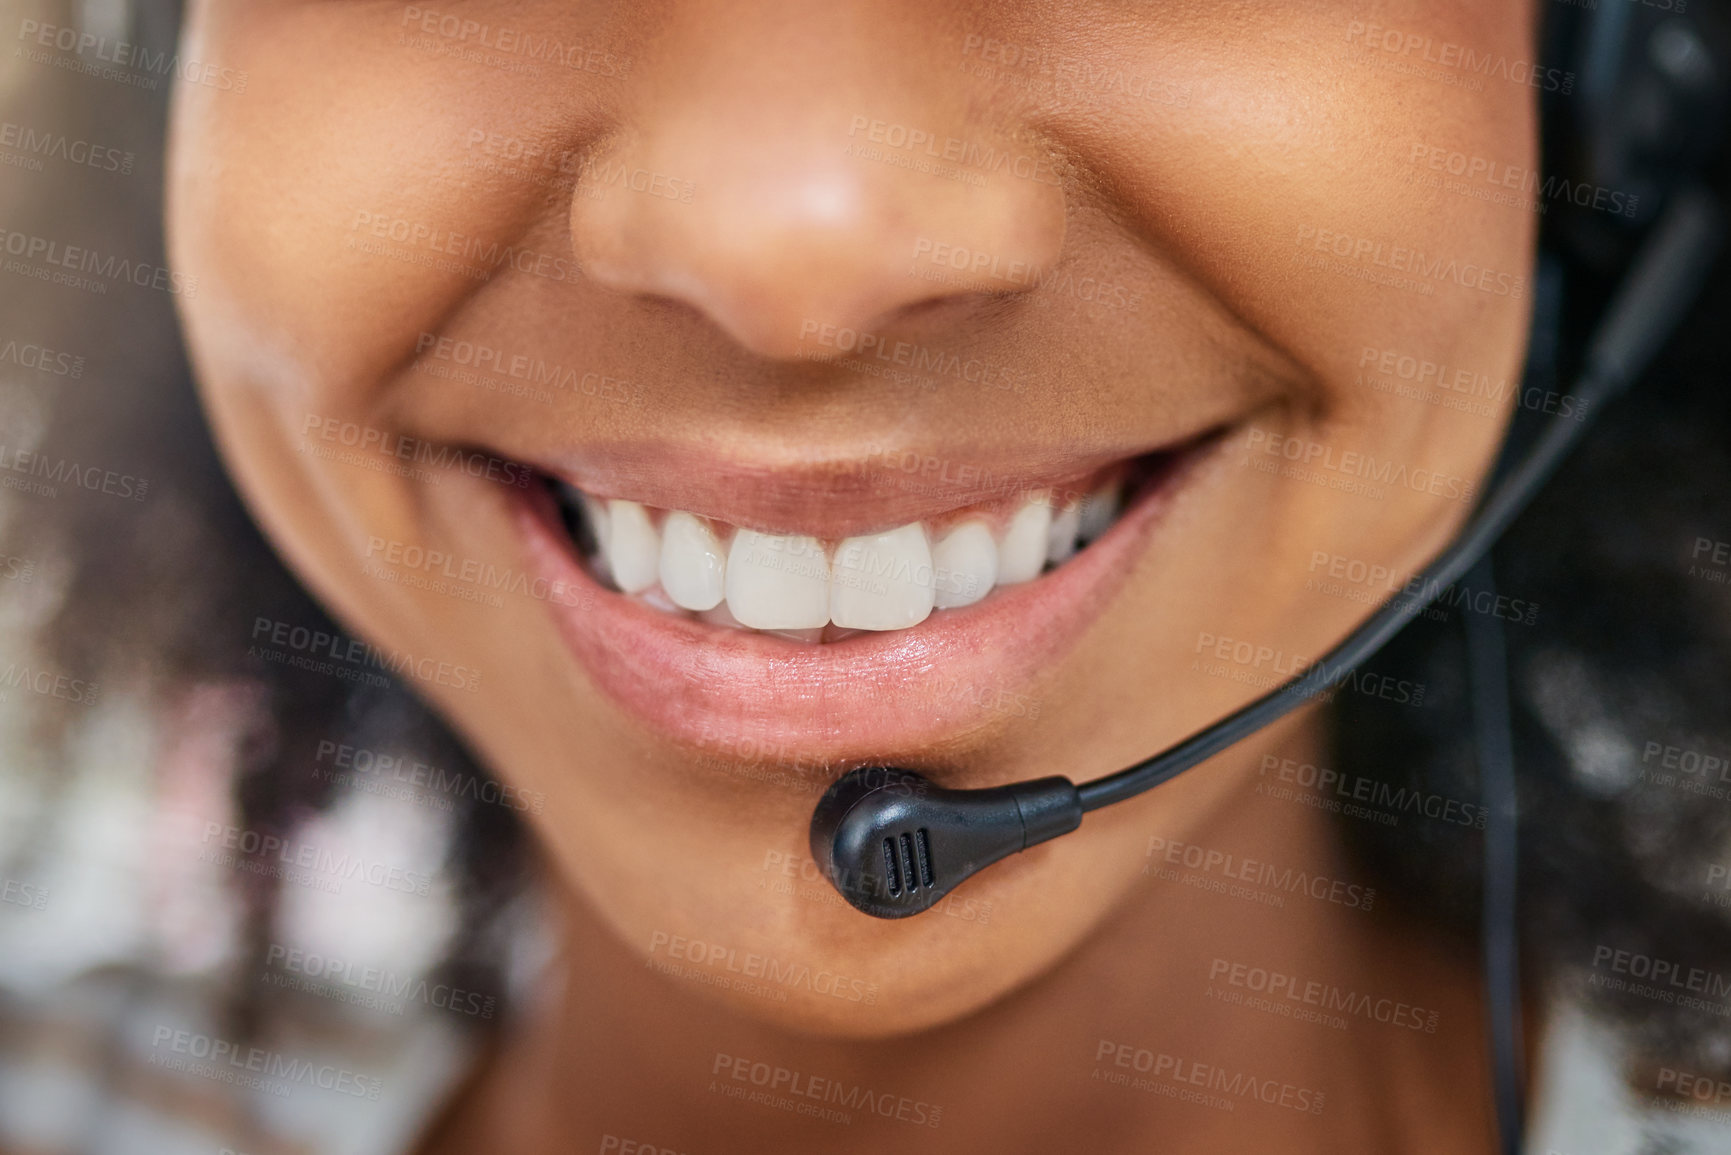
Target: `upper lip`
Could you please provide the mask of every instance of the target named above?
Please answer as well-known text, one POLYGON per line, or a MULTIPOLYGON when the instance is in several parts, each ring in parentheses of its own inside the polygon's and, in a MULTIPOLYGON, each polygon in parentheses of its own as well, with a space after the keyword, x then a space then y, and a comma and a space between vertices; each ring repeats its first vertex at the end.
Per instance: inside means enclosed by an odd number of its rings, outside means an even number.
POLYGON ((809 449, 776 451, 755 445, 749 452, 660 441, 595 445, 548 460, 529 460, 535 468, 596 497, 633 500, 655 508, 682 510, 762 533, 805 534, 827 540, 883 530, 978 505, 1019 500, 1039 492, 1055 492, 1065 499, 1084 497, 1086 485, 1103 467, 1153 451, 1183 448, 1183 441, 1096 451, 984 452, 977 454, 914 447, 869 445, 854 453, 820 456, 809 449))

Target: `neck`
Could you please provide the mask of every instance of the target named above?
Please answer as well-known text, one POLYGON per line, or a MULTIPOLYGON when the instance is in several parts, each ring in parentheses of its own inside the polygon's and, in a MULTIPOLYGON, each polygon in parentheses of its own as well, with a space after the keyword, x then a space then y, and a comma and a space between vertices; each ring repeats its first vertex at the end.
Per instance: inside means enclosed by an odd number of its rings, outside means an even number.
MULTIPOLYGON (((1409 917, 1340 851, 1339 819, 1306 802, 1308 790, 1259 775, 1260 749, 1238 769, 1243 786, 1199 824, 1167 832, 1155 798, 1097 816, 1138 823, 1151 832, 1145 874, 1110 921, 1050 972, 969 1018, 902 1038, 864 1042, 799 1036, 740 1015, 644 965, 573 895, 564 904, 561 980, 517 1024, 447 1121, 427 1155, 496 1149, 702 1152, 782 1150, 849 1155, 904 1144, 955 1152, 1022 1150, 1326 1152, 1381 1149, 1437 1153, 1490 1150, 1493 1133, 1476 976, 1470 954, 1409 917)), ((1315 735, 1308 724, 1286 732, 1280 753, 1314 763, 1315 735)))

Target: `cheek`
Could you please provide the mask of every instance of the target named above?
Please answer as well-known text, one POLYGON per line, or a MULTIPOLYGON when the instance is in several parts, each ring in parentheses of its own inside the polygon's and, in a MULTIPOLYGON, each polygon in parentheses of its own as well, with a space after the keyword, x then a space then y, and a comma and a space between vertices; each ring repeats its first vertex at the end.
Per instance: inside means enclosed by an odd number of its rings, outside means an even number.
POLYGON ((1421 10, 1387 13, 1385 23, 1419 46, 1408 53, 1367 46, 1363 21, 1346 13, 1265 8, 1222 44, 1217 21, 1175 22, 1155 42, 1123 42, 1123 71, 1156 69, 1184 94, 1185 107, 1123 118, 1102 153, 1152 245, 1172 254, 1190 274, 1291 359, 1308 382, 1314 411, 1344 425, 1372 426, 1386 451, 1406 452, 1423 440, 1464 447, 1463 468, 1496 436, 1495 419, 1464 424, 1438 406, 1380 395, 1360 381, 1366 349, 1501 380, 1517 375, 1527 316, 1531 257, 1538 218, 1529 206, 1492 195, 1487 175, 1518 182, 1536 168, 1536 89, 1515 80, 1424 62, 1469 45, 1493 61, 1532 61, 1528 13, 1518 4, 1483 11, 1421 10), (1422 158, 1439 149, 1476 159, 1473 184, 1441 187, 1422 158))
POLYGON ((489 275, 513 245, 524 246, 536 209, 532 186, 492 184, 465 171, 463 161, 479 126, 501 119, 500 106, 534 102, 523 80, 470 77, 462 65, 404 44, 402 8, 204 5, 192 14, 189 35, 196 50, 228 61, 250 74, 246 97, 182 86, 175 103, 169 183, 169 234, 175 264, 202 277, 209 288, 187 311, 188 328, 208 385, 220 390, 245 382, 268 385, 312 409, 351 413, 363 406, 424 333, 489 275))

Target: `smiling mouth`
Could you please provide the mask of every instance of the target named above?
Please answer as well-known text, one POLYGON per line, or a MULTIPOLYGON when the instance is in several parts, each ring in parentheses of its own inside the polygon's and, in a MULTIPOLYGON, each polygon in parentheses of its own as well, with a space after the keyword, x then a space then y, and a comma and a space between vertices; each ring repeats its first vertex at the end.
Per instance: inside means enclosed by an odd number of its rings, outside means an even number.
POLYGON ((830 765, 897 756, 924 766, 933 750, 968 733, 1039 715, 1038 684, 1111 605, 1169 510, 1228 440, 1224 425, 1140 455, 1034 470, 991 492, 919 480, 908 486, 739 463, 688 450, 653 445, 536 467, 543 484, 509 491, 531 567, 578 597, 546 606, 557 632, 594 685, 658 736, 710 751, 749 737, 755 747, 830 765))
POLYGON ((832 644, 863 634, 912 629, 933 616, 964 609, 1065 565, 1111 529, 1144 488, 1161 474, 1170 454, 1152 454, 1105 466, 1070 484, 1036 489, 1019 488, 1007 495, 871 532, 830 539, 807 533, 757 531, 684 510, 654 508, 629 499, 600 497, 559 479, 545 479, 575 554, 596 583, 664 614, 735 630, 761 632, 808 644, 832 644))

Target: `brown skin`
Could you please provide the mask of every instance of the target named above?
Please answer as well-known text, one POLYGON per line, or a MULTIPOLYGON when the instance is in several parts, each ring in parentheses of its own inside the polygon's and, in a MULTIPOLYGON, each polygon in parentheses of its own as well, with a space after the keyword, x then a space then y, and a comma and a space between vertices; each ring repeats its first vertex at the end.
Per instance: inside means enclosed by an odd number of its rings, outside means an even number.
POLYGON ((263 0, 191 5, 185 52, 248 73, 246 93, 182 84, 174 111, 169 223, 173 262, 200 280, 184 319, 211 420, 236 479, 268 533, 312 589, 362 637, 483 671, 473 692, 416 681, 503 781, 547 798, 533 825, 560 886, 571 978, 560 1007, 517 1034, 444 1136, 445 1150, 583 1150, 609 1133, 688 1150, 875 1150, 892 1139, 942 1150, 1472 1150, 1490 1139, 1471 969, 1383 915, 1302 899, 1276 909, 1143 876, 1150 835, 1348 877, 1325 814, 1252 796, 1262 758, 1321 750, 1317 719, 1306 716, 973 881, 957 894, 994 914, 878 923, 812 895, 763 887, 767 852, 800 858, 812 797, 650 732, 598 691, 531 598, 471 604, 363 574, 371 537, 524 567, 502 486, 454 473, 434 484, 304 453, 307 414, 524 461, 583 446, 700 435, 744 460, 857 468, 874 444, 953 460, 1135 454, 1216 425, 1230 426, 1085 637, 1022 695, 1038 711, 982 711, 920 751, 811 747, 815 762, 897 756, 952 784, 982 785, 1062 771, 1081 781, 1145 756, 1248 700, 1252 687, 1197 664, 1202 634, 1318 656, 1368 612, 1364 602, 1306 589, 1316 550, 1411 573, 1445 542, 1471 504, 1396 484, 1374 498, 1249 467, 1273 435, 1471 481, 1488 469, 1508 413, 1471 414, 1361 384, 1363 350, 1391 350, 1502 379, 1518 372, 1527 298, 1437 279, 1428 293, 1368 280, 1369 258, 1301 265, 1322 230, 1525 277, 1532 257, 1533 214, 1413 181, 1415 141, 1525 167, 1536 158, 1535 89, 1492 76, 1477 90, 1431 78, 1450 69, 1363 45, 1362 22, 1524 61, 1534 56, 1531 12, 1496 2, 1288 5, 1023 5, 464 2, 431 11, 596 48, 587 71, 543 63, 535 75, 463 57, 393 3, 263 0), (745 1056, 943 1105, 938 1131, 866 1117, 845 1128, 707 1094, 716 1053, 745 1056), (1204 999, 1212 959, 1243 960, 1440 1010, 1434 1036, 1356 1020, 1345 1032, 1204 999), (1246 1102, 1231 1113, 1090 1080, 1102 1038, 1327 1092, 1320 1115, 1246 1102), (551 406, 430 376, 415 347, 429 332, 640 383, 641 406, 563 390, 551 406), (1059 161, 1062 184, 997 174, 983 188, 844 155, 859 115, 1059 161), (797 988, 782 1001, 665 976, 642 965, 661 934, 855 975, 876 989, 871 1005, 797 988), (798 334, 813 319, 968 353, 1022 371, 1021 392, 916 385, 860 372, 798 334), (919 236, 1124 286, 1130 309, 981 278, 945 285, 906 275, 919 236), (486 168, 476 132, 692 182, 690 201, 486 168), (373 239, 370 222, 398 220, 536 254, 477 277, 434 264, 426 244, 373 239), (1161 99, 1010 68, 1021 84, 980 75, 968 36, 1044 48, 1075 78, 1114 68, 1161 99), (846 194, 813 208, 812 186, 846 194))

